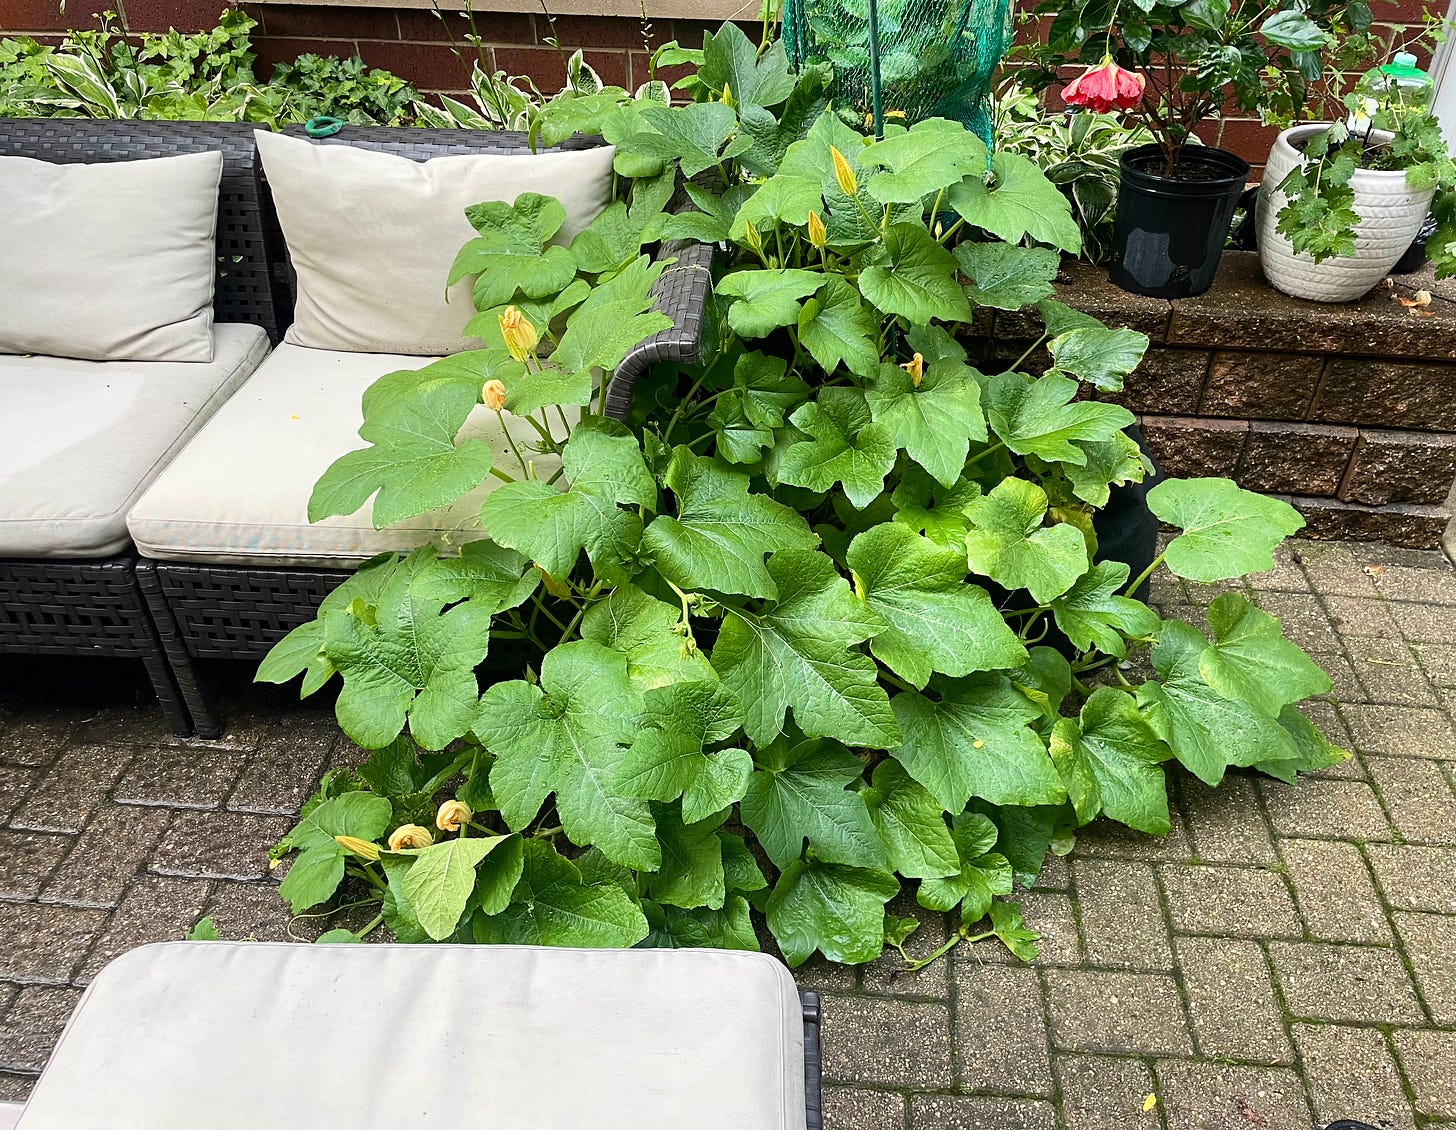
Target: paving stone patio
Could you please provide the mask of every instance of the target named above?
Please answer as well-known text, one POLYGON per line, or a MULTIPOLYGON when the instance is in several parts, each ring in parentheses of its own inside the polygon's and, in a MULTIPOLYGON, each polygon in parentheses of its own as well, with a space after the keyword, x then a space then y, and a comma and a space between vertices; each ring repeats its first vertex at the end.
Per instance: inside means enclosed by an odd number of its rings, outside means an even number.
MULTIPOLYGON (((1456 576, 1441 555, 1365 544, 1294 542, 1251 590, 1329 670, 1337 690, 1310 713, 1355 758, 1298 786, 1234 775, 1217 791, 1179 775, 1172 834, 1159 841, 1107 826, 1086 830, 1069 859, 1052 861, 1022 906, 1044 938, 1042 959, 1028 967, 986 944, 906 975, 890 957, 857 971, 811 963, 799 977, 825 994, 825 1065, 829 1130, 1299 1130, 1343 1116, 1402 1130, 1456 1123, 1456 576)), ((250 686, 246 670, 218 670, 232 719, 221 742, 180 742, 167 735, 139 673, 123 663, 0 661, 0 1098, 24 1098, 84 985, 108 959, 143 942, 177 938, 204 914, 229 938, 287 939, 289 921, 265 857, 325 767, 359 755, 337 732, 327 703, 298 703, 285 691, 250 686)), ((1154 593, 1166 612, 1194 617, 1219 589, 1166 584, 1154 593)), ((927 950, 946 937, 944 922, 928 921, 912 943, 927 950)), ((312 938, 325 922, 294 923, 291 937, 312 938)))

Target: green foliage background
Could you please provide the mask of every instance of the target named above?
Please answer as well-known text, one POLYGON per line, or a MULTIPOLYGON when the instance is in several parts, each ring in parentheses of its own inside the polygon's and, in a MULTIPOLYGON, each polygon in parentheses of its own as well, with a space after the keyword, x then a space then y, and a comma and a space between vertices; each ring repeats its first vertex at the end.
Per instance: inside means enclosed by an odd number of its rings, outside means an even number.
MULTIPOLYGON (((299 913, 347 895, 379 906, 376 919, 403 941, 756 947, 759 914, 787 960, 870 961, 917 925, 884 909, 903 888, 931 913, 958 912, 952 943, 992 936, 1029 958, 1036 942, 1009 897, 1099 816, 1156 836, 1169 830, 1164 766, 1174 760, 1212 786, 1234 767, 1289 779, 1342 758, 1295 708, 1330 683, 1269 616, 1234 593, 1217 598, 1200 626, 1162 619, 1128 594, 1146 578, 1097 556, 1093 513, 1147 470, 1122 408, 1102 400, 1142 358, 1145 338, 1105 327, 1051 298, 1060 254, 1079 247, 1069 202, 1024 155, 989 152, 962 124, 931 118, 871 142, 828 111, 826 70, 791 72, 778 43, 755 44, 729 24, 694 56, 685 105, 661 106, 610 88, 554 100, 531 127, 548 144, 579 130, 604 136, 631 191, 565 246, 561 205, 536 194, 468 210, 477 235, 461 250, 450 277, 473 278, 482 348, 381 378, 364 397, 363 447, 340 458, 315 487, 310 517, 352 513, 373 498, 375 522, 393 522, 452 502, 490 477, 498 482, 479 515, 489 539, 369 562, 266 659, 258 678, 302 681, 305 695, 339 678, 338 721, 371 755, 357 770, 330 774, 276 854, 293 856, 281 893, 299 913), (652 287, 672 259, 667 239, 721 244, 697 363, 659 367, 637 386, 626 422, 602 416, 606 388, 630 349, 669 322, 652 308, 652 287), (1050 369, 980 372, 960 344, 981 307, 1041 317, 1050 369), (499 466, 484 441, 459 435, 492 380, 536 438, 499 466), (467 804, 472 819, 424 847, 387 848, 391 830, 433 821, 442 798, 467 804), (539 345, 503 334, 499 317, 512 305, 530 321, 539 345)), ((1213 479, 1163 482, 1148 494, 1153 513, 1179 531, 1153 566, 1209 583, 1272 567, 1272 550, 1303 523, 1288 505, 1213 479)))

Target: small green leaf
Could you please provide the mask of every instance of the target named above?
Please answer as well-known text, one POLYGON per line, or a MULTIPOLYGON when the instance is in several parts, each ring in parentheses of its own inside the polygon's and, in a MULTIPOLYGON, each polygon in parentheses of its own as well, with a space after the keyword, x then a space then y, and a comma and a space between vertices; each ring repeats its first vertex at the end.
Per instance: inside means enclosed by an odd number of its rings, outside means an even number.
POLYGON ((928 879, 921 884, 916 901, 929 909, 947 911, 960 904, 962 921, 969 924, 985 916, 995 896, 1011 893, 1013 886, 1013 870, 1005 856, 990 850, 996 844, 998 829, 986 816, 972 812, 964 812, 954 817, 952 835, 957 852, 956 870, 948 877, 928 879))
POLYGON ((840 483, 850 501, 862 509, 882 492, 885 477, 894 467, 897 447, 889 437, 889 424, 874 422, 864 394, 853 388, 829 387, 821 389, 817 399, 801 406, 791 417, 794 426, 811 438, 788 446, 778 464, 779 481, 817 491, 826 491, 840 483))
POLYGON ((958 360, 937 358, 924 363, 923 374, 919 384, 902 366, 882 363, 875 381, 864 393, 873 419, 887 429, 890 440, 945 486, 953 486, 962 474, 971 442, 985 442, 987 434, 976 371, 958 360))
POLYGON ((982 228, 1008 243, 1018 244, 1027 236, 1074 254, 1081 250, 1081 232, 1072 216, 1070 202, 1032 160, 1002 148, 993 154, 990 183, 979 173, 968 176, 947 190, 947 202, 970 224, 982 228))
POLYGON ((1286 538, 1305 526, 1304 520, 1289 503, 1242 489, 1227 478, 1169 479, 1152 488, 1147 495, 1148 506, 1156 517, 1184 531, 1170 541, 1163 557, 1170 570, 1178 576, 1201 582, 1211 582, 1274 569, 1273 550, 1286 538))
POLYGON ((1104 561, 1096 564, 1064 593, 1051 602, 1051 609, 1058 627, 1077 649, 1085 652, 1095 649, 1121 658, 1127 652, 1125 638, 1148 639, 1157 632, 1161 622, 1158 616, 1140 600, 1118 595, 1128 582, 1129 567, 1122 562, 1104 561))
POLYGON ((715 828, 722 818, 707 819, 693 824, 685 824, 675 805, 657 807, 656 819, 658 835, 662 851, 662 864, 649 880, 651 897, 659 902, 687 909, 698 907, 721 910, 726 898, 722 844, 715 828))
POLYGON ((942 806, 929 792, 908 776, 899 763, 890 758, 876 766, 871 785, 861 791, 892 866, 899 873, 909 878, 933 879, 956 874, 960 868, 956 847, 944 818, 942 806))
POLYGON ((1214 642, 1199 658, 1199 673, 1207 684, 1228 699, 1241 700, 1273 718, 1279 718, 1287 705, 1331 691, 1332 683, 1328 676, 1301 648, 1284 638, 1279 620, 1257 608, 1236 593, 1224 593, 1208 607, 1207 618, 1214 642))
POLYGON ((746 732, 752 741, 764 747, 782 732, 788 708, 793 707, 795 722, 808 737, 832 736, 845 742, 877 748, 891 748, 898 739, 898 729, 872 660, 855 647, 884 628, 883 621, 856 598, 825 553, 793 550, 774 553, 766 564, 779 593, 777 601, 759 610, 725 607, 723 623, 712 653, 713 665, 744 711, 746 732))
POLYGON ((479 916, 472 923, 476 941, 483 943, 611 948, 632 946, 648 935, 648 924, 641 910, 621 888, 609 882, 587 883, 578 867, 541 840, 526 840, 523 870, 512 901, 504 911, 494 916, 479 916))
POLYGON ((819 290, 802 308, 798 321, 800 342, 826 374, 833 374, 841 363, 851 372, 864 378, 877 373, 881 360, 878 344, 879 322, 874 312, 862 302, 858 291, 838 275, 829 275, 819 290))
POLYGON ((414 861, 403 881, 403 888, 410 901, 420 926, 436 941, 444 940, 453 934, 476 886, 476 868, 487 855, 511 837, 493 836, 474 838, 456 838, 400 854, 414 855, 414 861))
POLYGON ((886 314, 904 316, 914 325, 924 325, 934 318, 953 322, 970 320, 970 306, 957 278, 957 264, 952 254, 934 240, 922 224, 898 223, 890 226, 883 234, 881 242, 868 253, 865 267, 859 276, 859 288, 864 297, 886 314))
POLYGON ((988 495, 971 501, 965 508, 971 527, 966 539, 970 569, 1009 589, 1027 589, 1035 602, 1044 604, 1067 591, 1089 566, 1085 537, 1078 528, 1065 524, 1043 526, 1047 505, 1046 495, 1038 486, 1016 478, 1006 478, 988 495))
POLYGON ((1087 454, 1071 441, 1106 442, 1135 422, 1135 417, 1121 406, 1091 401, 1074 401, 1077 391, 1076 381, 1053 374, 1030 380, 1019 373, 1003 373, 991 381, 987 399, 988 414, 991 428, 1010 450, 1023 455, 1035 455, 1045 460, 1081 465, 1087 462, 1087 454))
POLYGON ((1098 325, 1073 328, 1052 338, 1048 346, 1056 369, 1105 391, 1121 391, 1124 379, 1140 364, 1149 342, 1145 335, 1126 328, 1113 329, 1098 325))
POLYGON ((884 944, 884 905, 899 892, 899 881, 889 872, 796 860, 784 871, 766 905, 766 921, 790 967, 799 966, 817 949, 830 961, 852 964, 870 961, 879 956, 884 944))
POLYGON ((624 585, 613 590, 606 600, 593 605, 582 618, 581 636, 626 656, 630 681, 640 689, 647 690, 671 683, 715 678, 713 669, 702 654, 686 647, 686 638, 681 629, 681 609, 650 596, 634 585, 624 585))
POLYGON ((882 139, 864 148, 858 157, 861 166, 885 170, 871 176, 866 187, 876 199, 884 203, 914 203, 959 181, 967 175, 984 173, 988 163, 985 143, 961 123, 939 118, 928 118, 915 123, 908 131, 882 139))
POLYGON ((1083 825, 1101 813, 1145 833, 1164 836, 1170 829, 1165 780, 1161 764, 1170 752, 1139 711, 1132 697, 1120 688, 1100 687, 1088 698, 1078 719, 1061 718, 1054 727, 1050 753, 1065 782, 1079 821, 1083 825))
POLYGON ((959 677, 976 671, 1018 667, 1026 661, 1026 650, 994 606, 986 590, 967 581, 965 555, 954 550, 942 550, 900 522, 880 524, 854 537, 845 560, 854 572, 857 593, 889 626, 870 641, 874 656, 916 687, 924 687, 933 672, 959 677))
POLYGON ((728 321, 733 330, 745 338, 764 338, 778 327, 797 323, 802 299, 815 292, 822 285, 824 276, 817 272, 792 269, 773 270, 745 269, 727 275, 717 283, 716 293, 734 300, 728 310, 728 321))
POLYGON ((955 258, 970 281, 965 293, 976 305, 1011 311, 1039 301, 1053 292, 1053 281, 1060 266, 1060 256, 1053 250, 1042 248, 1023 248, 1004 243, 986 243, 964 242, 955 247, 955 258))
POLYGON ((1026 963, 1037 959, 1039 951, 1035 943, 1041 938, 1040 934, 1025 927, 1023 914, 1019 907, 1011 903, 1000 902, 992 904, 989 911, 993 929, 997 937, 1013 955, 1026 963))
POLYGON ((766 756, 749 781, 741 806, 742 820, 757 836, 769 858, 782 870, 801 857, 806 839, 816 858, 828 862, 864 867, 881 867, 886 855, 862 795, 845 787, 860 782, 863 767, 857 758, 837 742, 808 741, 771 760, 766 756))
POLYGON ((1031 726, 1043 717, 1042 709, 1018 690, 1008 676, 980 674, 966 679, 939 683, 940 701, 910 691, 897 695, 891 703, 905 739, 892 755, 949 811, 962 812, 973 795, 1001 805, 1058 805, 1065 797, 1064 785, 1049 758, 1045 742, 1031 726))

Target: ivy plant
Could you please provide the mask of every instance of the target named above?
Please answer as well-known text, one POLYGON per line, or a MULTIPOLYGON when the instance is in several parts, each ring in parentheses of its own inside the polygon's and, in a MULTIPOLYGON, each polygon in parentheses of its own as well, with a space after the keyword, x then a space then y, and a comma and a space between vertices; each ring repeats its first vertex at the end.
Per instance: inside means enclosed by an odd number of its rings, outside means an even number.
POLYGON ((1273 549, 1303 523, 1289 506, 1216 479, 1161 482, 1147 497, 1155 516, 1178 532, 1141 575, 1099 554, 1093 517, 1115 487, 1148 473, 1125 409, 1089 394, 1118 389, 1147 342, 1068 309, 1052 297, 1059 251, 1076 252, 1080 236, 1066 197, 1023 155, 988 152, 961 124, 930 119, 870 141, 825 109, 823 70, 792 74, 777 43, 758 49, 732 24, 706 40, 690 103, 671 107, 611 94, 558 101, 537 125, 600 132, 631 192, 569 243, 560 243, 561 205, 537 194, 469 210, 478 235, 461 250, 451 278, 474 276, 482 348, 381 378, 365 396, 364 447, 339 459, 316 486, 312 516, 351 513, 373 497, 375 521, 397 521, 448 503, 489 480, 477 541, 373 559, 273 650, 258 676, 315 692, 337 677, 339 723, 370 756, 356 769, 330 773, 276 853, 293 859, 280 891, 297 913, 346 897, 379 904, 376 919, 404 941, 756 947, 759 915, 787 961, 866 962, 909 937, 916 919, 885 908, 904 889, 928 912, 959 914, 950 943, 993 936, 1026 958, 1036 944, 1010 897, 1098 817, 1156 836, 1169 831, 1166 767, 1176 761, 1210 785, 1246 766, 1286 779, 1342 758, 1296 708, 1331 684, 1268 615, 1234 592, 1218 597, 1201 625, 1163 619, 1132 596, 1157 568, 1206 584, 1273 567, 1273 549), (652 308, 652 286, 672 259, 649 250, 675 238, 722 243, 696 363, 660 367, 636 386, 627 420, 604 416, 605 391, 628 351, 669 322, 652 308), (980 308, 1023 311, 1043 319, 1051 369, 981 372, 963 346, 980 308), (534 439, 497 465, 476 429, 496 412, 519 417, 534 439), (695 207, 666 210, 680 188, 695 207))

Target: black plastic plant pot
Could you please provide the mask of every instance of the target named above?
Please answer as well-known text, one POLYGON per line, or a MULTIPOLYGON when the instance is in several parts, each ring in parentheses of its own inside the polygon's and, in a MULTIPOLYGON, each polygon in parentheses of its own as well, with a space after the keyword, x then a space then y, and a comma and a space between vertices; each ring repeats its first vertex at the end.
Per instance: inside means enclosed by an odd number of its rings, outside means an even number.
POLYGON ((1184 148, 1176 175, 1164 176, 1162 151, 1155 144, 1128 149, 1120 159, 1120 182, 1113 239, 1113 257, 1108 276, 1116 285, 1131 292, 1158 298, 1176 298, 1202 294, 1212 284, 1235 210, 1250 171, 1248 163, 1231 153, 1212 147, 1192 146, 1184 148))

